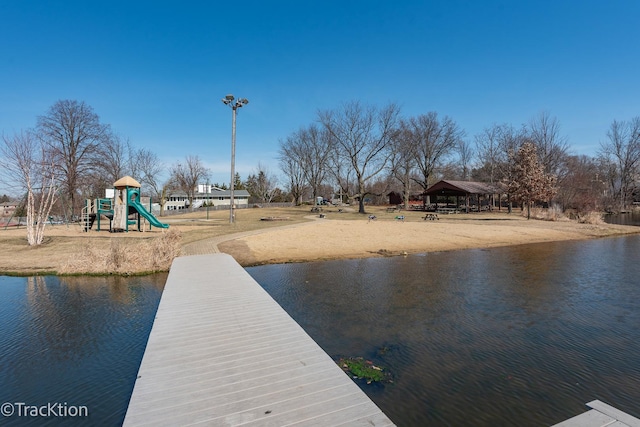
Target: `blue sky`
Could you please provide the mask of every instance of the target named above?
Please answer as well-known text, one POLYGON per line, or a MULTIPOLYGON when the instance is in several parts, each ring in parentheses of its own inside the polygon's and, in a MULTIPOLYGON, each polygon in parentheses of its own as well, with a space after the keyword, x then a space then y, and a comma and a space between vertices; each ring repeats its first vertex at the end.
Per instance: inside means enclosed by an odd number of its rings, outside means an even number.
POLYGON ((396 101, 407 117, 434 111, 451 117, 466 131, 468 139, 494 123, 524 124, 544 110, 557 117, 574 154, 594 155, 613 120, 628 120, 640 114, 640 84, 640 3, 636 0, 465 1, 457 0, 427 1, 313 1, 175 1, 121 2, 0 0, 0 133, 9 134, 34 126, 37 118, 59 99, 77 99, 92 106, 103 122, 135 146, 152 148, 168 166, 188 155, 198 155, 211 170, 213 182, 229 182, 231 111, 219 101, 227 92, 251 100, 238 114, 236 168, 244 179, 261 162, 273 172, 279 173, 276 160, 279 141, 316 119, 317 110, 333 109, 352 99, 379 106, 396 101))

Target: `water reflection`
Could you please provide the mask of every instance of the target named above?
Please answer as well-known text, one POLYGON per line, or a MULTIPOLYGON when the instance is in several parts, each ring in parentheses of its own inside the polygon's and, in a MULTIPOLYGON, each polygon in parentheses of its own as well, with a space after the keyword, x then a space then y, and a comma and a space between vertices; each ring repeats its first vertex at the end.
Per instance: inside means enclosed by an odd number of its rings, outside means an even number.
POLYGON ((640 415, 640 292, 637 281, 640 271, 640 236, 577 242, 550 243, 515 247, 430 254, 406 257, 253 267, 247 270, 289 312, 331 356, 363 355, 391 368, 396 380, 394 385, 363 388, 398 425, 549 425, 585 411, 585 402, 598 398, 633 414, 640 415))
POLYGON ((48 276, 27 278, 0 277, 0 402, 24 402, 28 404, 41 405, 51 402, 66 402, 70 405, 87 405, 90 419, 78 420, 7 418, 3 420, 18 425, 48 425, 71 424, 121 425, 166 277, 162 274, 142 278, 101 277, 97 278, 77 277, 61 278, 48 276))
POLYGON ((620 214, 613 214, 605 215, 605 222, 613 224, 640 226, 640 211, 634 210, 636 211, 620 214))

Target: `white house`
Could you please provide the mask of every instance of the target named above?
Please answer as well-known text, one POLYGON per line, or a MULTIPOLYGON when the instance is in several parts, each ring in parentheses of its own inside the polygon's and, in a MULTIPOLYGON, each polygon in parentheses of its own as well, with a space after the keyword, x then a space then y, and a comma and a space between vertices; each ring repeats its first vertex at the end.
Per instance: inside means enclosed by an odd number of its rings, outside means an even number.
POLYGON ((18 206, 19 206, 20 202, 16 200, 11 200, 13 201, 8 201, 0 203, 0 217, 9 217, 13 215, 18 206))
MULTIPOLYGON (((224 205, 229 206, 231 197, 230 190, 225 190, 206 184, 200 184, 194 194, 193 207, 197 208, 206 204, 210 206, 220 206, 224 205)), ((183 192, 174 192, 169 196, 165 206, 165 210, 176 210, 189 208, 187 194, 183 192)), ((236 208, 243 208, 248 207, 249 192, 245 190, 234 190, 234 204, 236 208)))

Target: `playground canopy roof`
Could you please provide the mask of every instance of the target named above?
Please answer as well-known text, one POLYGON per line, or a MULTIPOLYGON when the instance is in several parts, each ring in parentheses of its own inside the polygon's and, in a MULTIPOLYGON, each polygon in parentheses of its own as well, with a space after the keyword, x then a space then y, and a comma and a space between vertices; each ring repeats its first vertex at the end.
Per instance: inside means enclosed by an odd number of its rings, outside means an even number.
POLYGON ((441 180, 427 189, 425 193, 426 195, 435 196, 458 196, 479 195, 502 194, 506 192, 506 186, 501 183, 496 183, 492 184, 488 183, 469 181, 451 181, 441 180))
POLYGON ((115 188, 131 187, 140 188, 141 184, 133 178, 129 176, 124 176, 118 180, 113 184, 115 188))

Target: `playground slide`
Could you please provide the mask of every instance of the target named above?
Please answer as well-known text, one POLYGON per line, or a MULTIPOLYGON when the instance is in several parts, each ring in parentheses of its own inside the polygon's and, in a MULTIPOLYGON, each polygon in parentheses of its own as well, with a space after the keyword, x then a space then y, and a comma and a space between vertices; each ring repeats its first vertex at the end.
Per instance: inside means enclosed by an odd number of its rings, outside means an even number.
POLYGON ((141 204, 139 202, 138 197, 132 197, 131 198, 129 194, 129 205, 134 207, 138 212, 142 216, 147 219, 152 226, 159 228, 168 228, 169 226, 168 224, 162 223, 141 204))

